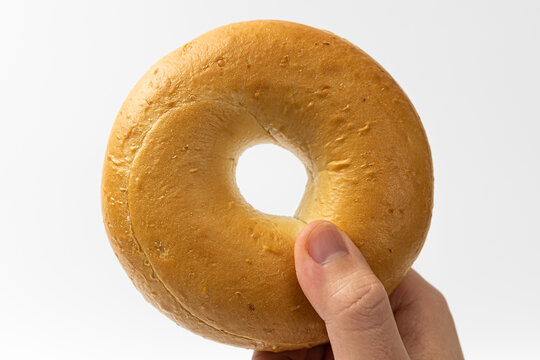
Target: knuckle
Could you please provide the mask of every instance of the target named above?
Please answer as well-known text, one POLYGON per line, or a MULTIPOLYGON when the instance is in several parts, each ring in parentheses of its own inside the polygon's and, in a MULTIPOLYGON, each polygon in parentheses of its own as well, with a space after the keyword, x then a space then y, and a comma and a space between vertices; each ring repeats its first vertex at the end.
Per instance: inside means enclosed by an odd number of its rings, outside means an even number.
POLYGON ((384 287, 375 275, 368 275, 348 282, 345 286, 341 287, 332 297, 335 304, 334 318, 353 318, 361 321, 379 315, 384 314, 386 309, 386 304, 388 300, 387 294, 384 287))
POLYGON ((428 306, 432 309, 442 313, 450 312, 448 303, 445 297, 439 290, 432 286, 425 290, 421 296, 422 301, 428 306))
POLYGON ((443 309, 447 309, 449 308, 448 303, 444 295, 438 290, 434 288, 434 290, 432 294, 433 297, 433 301, 437 304, 443 309))

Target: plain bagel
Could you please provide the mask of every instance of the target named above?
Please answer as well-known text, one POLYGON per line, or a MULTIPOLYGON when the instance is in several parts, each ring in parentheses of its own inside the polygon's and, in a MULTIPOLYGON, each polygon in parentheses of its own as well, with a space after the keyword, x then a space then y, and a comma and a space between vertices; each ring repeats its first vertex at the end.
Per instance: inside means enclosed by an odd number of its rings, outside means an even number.
POLYGON ((295 238, 306 223, 324 218, 344 229, 361 250, 389 293, 397 285, 417 257, 427 234, 432 210, 433 182, 430 150, 422 124, 411 102, 387 72, 359 48, 332 33, 294 23, 279 21, 251 21, 221 27, 203 35, 161 59, 139 81, 121 108, 110 137, 103 170, 102 197, 104 220, 113 249, 131 279, 147 300, 180 325, 208 338, 237 346, 276 351, 308 347, 328 341, 324 325, 303 295, 295 276, 293 250, 295 238), (309 176, 303 199, 294 217, 273 216, 257 211, 242 198, 235 182, 235 168, 238 157, 246 148, 259 143, 273 143, 291 151, 303 161, 309 176))

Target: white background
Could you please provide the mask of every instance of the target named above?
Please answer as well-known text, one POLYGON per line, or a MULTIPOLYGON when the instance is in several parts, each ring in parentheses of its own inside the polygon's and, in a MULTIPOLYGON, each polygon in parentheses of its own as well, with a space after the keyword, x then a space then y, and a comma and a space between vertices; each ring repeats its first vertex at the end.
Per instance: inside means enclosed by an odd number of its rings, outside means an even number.
MULTIPOLYGON (((436 182, 433 221, 426 245, 414 267, 444 292, 453 311, 466 356, 472 359, 539 359, 540 323, 539 297, 540 213, 540 1, 304 1, 251 1, 147 1, 112 2, 2 1, 0 8, 0 237, 0 359, 249 359, 251 352, 211 342, 183 330, 146 303, 127 278, 109 246, 101 220, 99 197, 101 167, 109 131, 120 105, 137 79, 160 57, 202 33, 220 25, 243 20, 271 18, 296 21, 329 30, 357 44, 381 63, 407 92, 423 120, 432 147, 436 182)), ((270 192, 259 190, 259 201, 274 203, 275 208, 286 209, 296 206, 294 196, 272 196, 270 192)), ((284 175, 292 171, 283 166, 279 171, 284 175)))

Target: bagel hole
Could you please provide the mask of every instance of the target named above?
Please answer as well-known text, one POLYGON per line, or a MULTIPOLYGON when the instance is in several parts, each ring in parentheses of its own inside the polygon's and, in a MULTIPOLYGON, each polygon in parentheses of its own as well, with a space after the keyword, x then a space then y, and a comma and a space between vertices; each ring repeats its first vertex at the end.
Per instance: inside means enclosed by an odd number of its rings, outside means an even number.
POLYGON ((246 201, 259 211, 269 214, 287 216, 293 216, 301 201, 307 182, 307 175, 305 166, 293 153, 281 147, 271 144, 260 144, 247 149, 239 157, 236 169, 236 181, 240 192, 246 201))

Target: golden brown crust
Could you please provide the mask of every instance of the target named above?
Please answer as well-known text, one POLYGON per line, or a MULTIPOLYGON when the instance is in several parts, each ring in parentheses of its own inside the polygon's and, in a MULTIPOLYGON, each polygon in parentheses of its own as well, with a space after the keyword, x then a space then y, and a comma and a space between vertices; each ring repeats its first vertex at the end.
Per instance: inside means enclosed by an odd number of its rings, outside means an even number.
POLYGON ((292 248, 296 236, 305 223, 318 219, 328 219, 344 229, 359 247, 389 292, 399 283, 422 247, 431 217, 433 182, 430 150, 421 122, 409 100, 392 78, 372 59, 352 44, 328 32, 293 23, 278 21, 252 21, 225 26, 205 34, 163 58, 148 71, 131 92, 119 113, 111 134, 103 171, 102 200, 105 224, 113 249, 132 280, 147 300, 180 325, 211 339, 238 346, 275 351, 307 347, 328 341, 324 325, 304 297, 296 281, 292 248), (262 141, 275 143, 295 153, 306 165, 309 180, 303 200, 294 218, 268 215, 254 210, 239 194, 234 178, 236 159, 245 148, 262 141))

